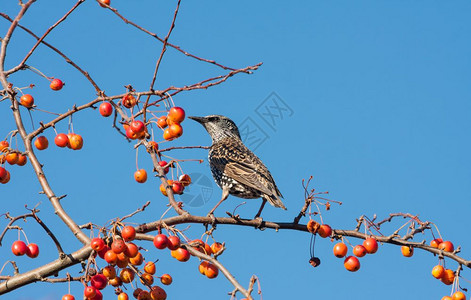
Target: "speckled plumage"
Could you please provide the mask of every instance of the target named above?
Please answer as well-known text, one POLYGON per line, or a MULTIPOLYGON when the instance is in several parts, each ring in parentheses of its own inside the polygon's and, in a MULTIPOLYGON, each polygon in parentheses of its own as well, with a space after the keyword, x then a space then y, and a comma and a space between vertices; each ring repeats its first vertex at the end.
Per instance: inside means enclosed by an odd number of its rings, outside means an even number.
POLYGON ((281 200, 282 196, 276 185, 274 180, 267 168, 260 159, 243 144, 237 127, 233 121, 223 116, 213 115, 202 118, 190 117, 203 125, 210 135, 213 140, 208 157, 212 174, 216 182, 223 190, 223 199, 225 189, 231 195, 242 198, 249 199, 262 198, 274 206, 286 209, 281 200))

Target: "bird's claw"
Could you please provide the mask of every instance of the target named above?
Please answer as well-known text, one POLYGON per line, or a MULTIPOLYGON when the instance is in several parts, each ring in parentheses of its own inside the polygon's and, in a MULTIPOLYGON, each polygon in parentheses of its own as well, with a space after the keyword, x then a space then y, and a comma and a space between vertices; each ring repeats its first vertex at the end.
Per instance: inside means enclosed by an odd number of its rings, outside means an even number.
POLYGON ((206 216, 209 217, 211 220, 211 224, 213 227, 216 223, 216 219, 213 213, 210 213, 206 216))
POLYGON ((255 219, 254 220, 258 221, 258 223, 256 227, 257 229, 261 229, 265 226, 262 226, 264 222, 262 217, 258 216, 257 216, 253 218, 255 219))

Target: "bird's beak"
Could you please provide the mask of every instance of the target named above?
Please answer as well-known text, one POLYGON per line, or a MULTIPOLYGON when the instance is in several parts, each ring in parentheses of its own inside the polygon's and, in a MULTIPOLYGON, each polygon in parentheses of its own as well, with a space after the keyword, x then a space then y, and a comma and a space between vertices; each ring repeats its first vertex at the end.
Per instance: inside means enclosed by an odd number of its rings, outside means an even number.
POLYGON ((189 116, 188 118, 193 120, 201 124, 207 123, 206 122, 206 118, 202 117, 189 116))

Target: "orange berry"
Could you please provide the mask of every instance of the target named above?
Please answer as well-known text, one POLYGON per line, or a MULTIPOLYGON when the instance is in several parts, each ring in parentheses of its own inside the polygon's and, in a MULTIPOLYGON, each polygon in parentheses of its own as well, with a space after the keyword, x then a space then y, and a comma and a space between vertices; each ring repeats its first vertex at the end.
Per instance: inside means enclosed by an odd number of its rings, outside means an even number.
POLYGON ((133 265, 137 266, 142 264, 144 259, 144 258, 140 252, 138 252, 138 253, 135 257, 129 258, 129 262, 133 265))
POLYGON ((35 141, 34 143, 35 147, 39 150, 44 150, 48 148, 48 141, 46 137, 44 136, 39 136, 35 141))
POLYGON ((445 271, 444 267, 440 265, 436 265, 432 270, 432 275, 437 279, 443 278, 445 271))
POLYGON ((11 165, 13 165, 17 163, 19 158, 19 157, 18 153, 14 152, 10 152, 10 153, 6 155, 6 161, 11 165))
POLYGON ((134 280, 135 272, 128 268, 123 268, 125 269, 122 269, 119 276, 123 283, 129 283, 133 281, 134 280))
POLYGON ((34 99, 30 94, 26 94, 22 96, 21 96, 20 100, 20 104, 24 106, 24 107, 31 108, 34 104, 34 99))
POLYGON ((403 255, 403 256, 408 257, 412 257, 414 252, 414 248, 410 246, 403 246, 401 247, 401 251, 403 255))
POLYGON ((334 255, 339 258, 343 258, 347 253, 348 252, 348 248, 347 248, 346 244, 342 243, 338 243, 334 246, 333 251, 334 255))
POLYGON ((344 262, 344 266, 348 271, 355 272, 359 270, 360 268, 360 263, 358 259, 354 256, 350 256, 346 258, 344 262))
POLYGON ((185 118, 185 111, 180 107, 172 107, 169 112, 168 115, 168 119, 175 123, 181 123, 185 118))
POLYGON ((23 166, 27 163, 27 159, 26 155, 20 154, 19 154, 18 158, 17 165, 22 166, 23 166))
POLYGON ((452 300, 466 300, 466 297, 464 293, 460 291, 456 291, 452 296, 452 300))
POLYGON ((166 128, 168 124, 167 123, 167 117, 165 116, 163 116, 159 118, 157 122, 158 126, 162 129, 166 128))
POLYGON ((210 263, 209 262, 205 271, 205 275, 209 278, 212 279, 217 277, 219 272, 218 268, 214 265, 210 263))
POLYGON ((123 292, 121 292, 118 296, 117 300, 129 300, 129 298, 127 294, 123 292))
POLYGON ((438 247, 440 249, 447 252, 453 252, 454 250, 454 246, 452 242, 448 241, 443 241, 445 242, 440 243, 438 247))
POLYGON ((224 247, 223 244, 222 244, 218 242, 214 242, 211 246, 211 249, 214 254, 218 253, 224 247))
POLYGON ((174 139, 174 137, 171 133, 169 129, 170 128, 166 128, 164 131, 163 136, 164 139, 169 141, 174 139))
POLYGON ((134 173, 134 177, 135 179, 138 183, 142 183, 146 182, 147 178, 147 173, 144 169, 140 169, 134 173))
POLYGON ((443 283, 447 285, 451 285, 454 281, 455 275, 453 271, 449 269, 445 269, 445 271, 443 275, 440 279, 443 283))
POLYGON ((144 273, 140 276, 140 280, 143 284, 148 285, 152 285, 154 283, 154 279, 152 275, 148 273, 144 273))
POLYGON ((179 249, 173 250, 171 251, 171 255, 178 260, 182 262, 185 262, 189 260, 190 258, 190 254, 187 249, 181 248, 177 248, 179 249))
POLYGON ((147 262, 144 267, 144 271, 149 274, 155 274, 156 270, 155 263, 150 261, 151 262, 147 262))
POLYGON ((105 261, 110 264, 113 265, 114 265, 118 262, 118 258, 117 254, 113 251, 112 250, 108 250, 105 254, 104 257, 105 261))
POLYGON ((116 277, 116 271, 114 267, 112 266, 106 266, 106 267, 102 269, 102 274, 106 277, 110 279, 112 279, 116 277))
POLYGON ((202 261, 199 266, 199 272, 203 275, 205 275, 207 267, 209 264, 210 263, 206 261, 202 261))
POLYGON ((440 238, 436 238, 438 239, 435 239, 430 242, 430 246, 434 248, 438 248, 439 244, 443 242, 444 241, 440 238))
POLYGON ((76 134, 73 134, 69 136, 69 145, 71 149, 76 150, 80 150, 83 146, 83 139, 80 135, 76 134))
POLYGON ((169 126, 168 129, 169 132, 172 137, 173 138, 177 138, 183 135, 183 129, 181 125, 177 123, 176 123, 169 126))
POLYGON ((160 279, 162 284, 166 285, 170 285, 171 284, 173 280, 171 276, 168 274, 163 274, 160 279))

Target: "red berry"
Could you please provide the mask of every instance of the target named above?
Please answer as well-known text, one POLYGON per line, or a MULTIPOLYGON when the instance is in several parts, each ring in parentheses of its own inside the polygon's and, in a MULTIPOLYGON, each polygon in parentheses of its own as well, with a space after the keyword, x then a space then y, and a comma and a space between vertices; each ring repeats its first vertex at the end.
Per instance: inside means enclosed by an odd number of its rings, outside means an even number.
POLYGON ((135 244, 131 243, 127 243, 126 246, 127 246, 125 251, 123 253, 129 258, 135 258, 139 253, 139 249, 135 244))
POLYGON ((5 168, 1 167, 0 168, 0 181, 3 181, 7 176, 7 170, 5 168))
POLYGON ((115 239, 112 244, 111 247, 112 251, 116 253, 117 254, 124 252, 126 249, 126 245, 123 239, 115 239))
POLYGON ((109 117, 112 114, 113 110, 113 109, 112 105, 108 102, 104 102, 100 104, 99 109, 100 114, 105 117, 109 117))
POLYGON ((157 249, 163 249, 167 247, 168 243, 168 239, 166 235, 162 234, 159 234, 155 236, 153 241, 154 245, 157 249))
POLYGON ((87 298, 91 298, 95 297, 97 293, 96 293, 97 291, 95 287, 91 286, 86 286, 84 292, 84 296, 87 298))
POLYGON ((39 249, 38 245, 34 243, 31 243, 27 245, 28 249, 26 253, 28 257, 32 258, 36 258, 39 254, 39 249))
POLYGON ((180 238, 177 236, 169 236, 168 239, 167 247, 171 250, 175 250, 179 248, 180 246, 180 238))
POLYGON ((98 251, 98 254, 100 258, 105 259, 105 254, 111 249, 105 244, 103 248, 103 249, 98 251))
POLYGON ((108 281, 106 277, 102 274, 96 274, 98 275, 94 275, 91 279, 91 285, 97 289, 100 290, 104 289, 107 285, 108 281))
POLYGON ((69 139, 67 135, 63 133, 57 134, 54 140, 55 144, 59 147, 65 147, 69 145, 69 139))
POLYGON ((103 300, 103 296, 101 292, 99 291, 101 290, 96 290, 96 295, 92 298, 89 300, 103 300))
POLYGON ((107 4, 109 6, 110 4, 110 0, 98 0, 98 2, 101 7, 105 7, 105 9, 107 4))
POLYGON ((62 88, 65 84, 59 79, 53 79, 50 84, 50 88, 53 90, 57 91, 62 89, 62 88))
POLYGON ((366 255, 367 253, 367 252, 366 248, 362 245, 356 245, 353 249, 353 254, 358 257, 362 257, 366 255))
POLYGON ((326 224, 324 224, 320 226, 318 230, 318 234, 323 238, 325 238, 331 236, 332 232, 332 230, 330 226, 326 224))
POLYGON ((1 141, 0 142, 0 151, 2 151, 4 149, 9 147, 9 143, 5 140, 1 141))
POLYGON ((91 240, 91 248, 96 251, 98 252, 104 249, 105 247, 105 241, 104 243, 103 239, 96 237, 91 240))
POLYGON ((133 132, 137 134, 144 132, 145 128, 145 126, 143 122, 139 120, 135 120, 130 123, 130 127, 133 132))
POLYGON ((172 189, 175 194, 183 194, 184 187, 183 184, 177 181, 174 181, 172 185, 172 189))
POLYGON ((373 238, 367 238, 363 243, 363 245, 368 253, 371 254, 372 254, 376 253, 378 249, 378 245, 377 241, 373 238))
POLYGON ((135 140, 133 139, 137 139, 137 137, 138 137, 136 133, 132 131, 130 127, 128 126, 125 130, 126 136, 130 139, 135 140))
POLYGON ((4 184, 8 183, 10 179, 10 175, 9 171, 6 171, 6 175, 3 177, 4 178, 0 180, 0 183, 4 184))
POLYGON ((168 164, 166 161, 159 161, 159 165, 162 167, 164 167, 164 174, 167 174, 169 171, 169 167, 166 167, 165 166, 168 164))
POLYGON ((136 236, 136 232, 134 227, 132 226, 124 226, 121 232, 122 239, 123 238, 126 242, 134 240, 135 236, 136 236))
POLYGON ((137 101, 135 97, 131 94, 126 94, 128 95, 123 96, 122 100, 122 104, 127 108, 130 108, 136 105, 137 101))
POLYGON ((28 249, 28 248, 24 242, 18 240, 13 243, 11 249, 14 255, 19 256, 21 256, 27 253, 28 249))

